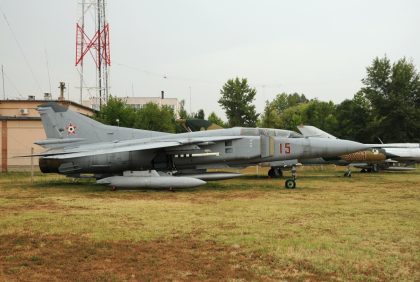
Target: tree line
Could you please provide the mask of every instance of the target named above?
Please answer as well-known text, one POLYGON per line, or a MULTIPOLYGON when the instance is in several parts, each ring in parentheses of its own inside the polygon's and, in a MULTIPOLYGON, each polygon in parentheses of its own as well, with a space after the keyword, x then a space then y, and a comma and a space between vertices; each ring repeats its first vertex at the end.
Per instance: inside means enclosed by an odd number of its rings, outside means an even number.
POLYGON ((273 101, 267 103, 260 120, 260 127, 274 127, 290 129, 295 129, 298 124, 309 124, 320 128, 338 137, 369 143, 377 143, 379 138, 385 142, 420 142, 420 76, 412 62, 403 58, 392 64, 387 57, 374 59, 371 65, 366 68, 366 77, 362 79, 363 87, 356 93, 352 99, 347 99, 339 104, 315 100, 309 100, 302 94, 288 94, 284 93, 277 95, 273 101))
MULTIPOLYGON (((337 104, 316 99, 308 99, 304 94, 294 93, 280 93, 271 101, 267 101, 263 113, 258 114, 254 104, 256 89, 249 86, 247 78, 238 78, 230 79, 223 85, 218 102, 226 114, 227 122, 225 122, 213 112, 206 118, 210 121, 223 127, 232 127, 236 126, 278 128, 296 130, 297 126, 303 124, 315 126, 340 138, 355 140, 368 143, 377 143, 379 138, 385 142, 420 142, 420 75, 412 61, 403 58, 393 63, 386 56, 381 58, 375 58, 370 66, 366 67, 366 76, 362 80, 363 86, 353 97, 337 104)), ((96 116, 98 120, 108 124, 168 132, 182 132, 176 120, 176 113, 171 108, 150 103, 139 109, 134 108, 128 105, 120 98, 111 98, 96 116)), ((185 102, 181 100, 179 114, 180 119, 206 119, 204 110, 200 109, 197 113, 188 114, 185 108, 185 102)))
MULTIPOLYGON (((165 105, 160 106, 152 102, 146 104, 139 107, 127 104, 124 98, 110 96, 110 97, 106 105, 102 106, 101 110, 95 113, 94 118, 100 122, 110 125, 133 128, 173 133, 185 132, 185 129, 179 121, 186 120, 197 119, 204 120, 206 117, 203 109, 198 110, 196 113, 188 113, 185 109, 185 100, 180 100, 180 108, 177 114, 173 108, 165 105)), ((213 112, 207 117, 209 121, 222 127, 227 127, 227 124, 213 112)))

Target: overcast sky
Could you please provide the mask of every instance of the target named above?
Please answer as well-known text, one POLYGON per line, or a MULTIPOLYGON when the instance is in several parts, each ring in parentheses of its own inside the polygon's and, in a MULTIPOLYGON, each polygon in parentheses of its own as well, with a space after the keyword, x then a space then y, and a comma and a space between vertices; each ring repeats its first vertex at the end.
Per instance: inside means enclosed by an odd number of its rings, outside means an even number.
MULTIPOLYGON (((387 1, 346 1, 328 0, 320 1, 244 0, 108 0, 107 17, 110 25, 111 55, 111 93, 116 96, 159 96, 161 90, 165 90, 166 96, 186 100, 188 111, 191 88, 192 112, 203 108, 207 114, 215 110, 219 115, 223 112, 217 103, 222 85, 230 78, 245 77, 257 91, 256 105, 259 112, 263 111, 264 101, 273 99, 279 92, 294 92, 303 93, 309 98, 339 102, 352 97, 361 86, 361 80, 365 75, 365 69, 376 56, 387 56, 393 61, 406 56, 419 68, 420 52, 420 1, 413 0, 387 1)), ((0 64, 4 65, 6 95, 8 99, 34 95, 41 99, 44 92, 50 92, 50 80, 53 97, 57 98, 59 81, 67 82, 70 99, 79 101, 79 78, 75 65, 75 27, 79 14, 79 8, 76 0, 0 0, 0 64)), ((94 85, 95 79, 87 77, 88 83, 94 85)), ((94 64, 89 57, 85 64, 94 64)))

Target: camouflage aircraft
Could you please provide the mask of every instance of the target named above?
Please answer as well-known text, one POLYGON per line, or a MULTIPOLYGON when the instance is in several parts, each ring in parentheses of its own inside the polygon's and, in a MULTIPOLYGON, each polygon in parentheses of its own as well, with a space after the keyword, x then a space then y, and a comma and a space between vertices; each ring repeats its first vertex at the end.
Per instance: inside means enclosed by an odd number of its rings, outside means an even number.
MULTIPOLYGON (((48 139, 35 142, 48 150, 38 155, 41 172, 48 173, 58 173, 73 177, 95 177, 100 184, 107 184, 114 188, 120 187, 125 188, 147 187, 152 188, 168 188, 193 187, 205 184, 207 180, 225 179, 239 176, 239 174, 223 172, 211 173, 206 169, 226 167, 244 167, 264 162, 273 163, 300 158, 332 157, 365 149, 366 145, 348 140, 317 138, 305 138, 300 134, 292 131, 276 129, 242 128, 241 127, 175 134, 105 125, 83 115, 74 112, 56 103, 48 103, 37 107, 48 139)), ((285 182, 291 188, 295 187, 294 179, 290 179, 285 182)))
MULTIPOLYGON (((361 172, 376 172, 380 170, 401 171, 406 171, 416 169, 411 165, 420 162, 420 144, 416 143, 389 143, 387 144, 367 144, 370 148, 365 150, 333 157, 325 157, 313 159, 305 159, 299 160, 300 163, 308 165, 315 164, 334 164, 344 166, 361 168, 361 172)), ((319 138, 336 139, 336 137, 313 126, 305 126, 303 125, 298 127, 299 130, 305 137, 310 138, 314 137, 319 138)), ((345 173, 345 176, 351 176, 351 172, 349 168, 345 173)))

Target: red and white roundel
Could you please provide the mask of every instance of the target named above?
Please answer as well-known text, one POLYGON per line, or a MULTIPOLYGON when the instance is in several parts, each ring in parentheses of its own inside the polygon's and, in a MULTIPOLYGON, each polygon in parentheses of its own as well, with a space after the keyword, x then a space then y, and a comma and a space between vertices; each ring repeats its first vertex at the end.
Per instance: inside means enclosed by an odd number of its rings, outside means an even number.
POLYGON ((76 129, 77 127, 71 123, 70 122, 68 126, 66 126, 66 127, 68 135, 75 135, 76 133, 76 129))

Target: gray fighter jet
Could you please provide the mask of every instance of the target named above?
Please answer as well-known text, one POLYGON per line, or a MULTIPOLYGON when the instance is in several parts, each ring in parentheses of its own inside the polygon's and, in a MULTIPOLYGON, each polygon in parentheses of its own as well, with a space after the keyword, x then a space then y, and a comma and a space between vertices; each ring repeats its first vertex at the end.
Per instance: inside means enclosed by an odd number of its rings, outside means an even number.
MULTIPOLYGON (((317 138, 305 138, 301 135, 292 131, 276 129, 244 128, 235 128, 174 134, 104 125, 83 115, 74 112, 56 103, 48 103, 37 107, 48 139, 34 143, 48 149, 40 155, 39 164, 41 171, 45 173, 58 173, 73 177, 91 176, 97 178, 97 183, 106 184, 112 187, 133 188, 137 187, 164 188, 192 187, 205 184, 207 180, 225 179, 240 176, 236 173, 208 172, 206 169, 226 167, 244 167, 264 162, 269 163, 293 159, 336 156, 366 149, 366 145, 348 140, 317 138)), ((290 183, 294 185, 294 180, 290 183)))

